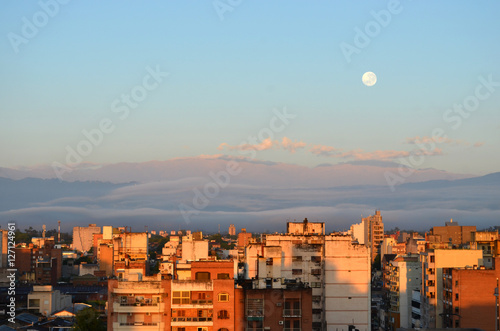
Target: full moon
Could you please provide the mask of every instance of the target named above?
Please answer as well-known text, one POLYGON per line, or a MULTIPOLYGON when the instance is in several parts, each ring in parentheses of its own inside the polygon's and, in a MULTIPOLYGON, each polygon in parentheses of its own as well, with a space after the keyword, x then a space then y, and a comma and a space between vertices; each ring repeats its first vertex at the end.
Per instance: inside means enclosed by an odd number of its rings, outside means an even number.
POLYGON ((362 79, 363 84, 370 87, 371 86, 375 85, 377 81, 377 79, 376 75, 372 72, 367 72, 363 74, 362 79))

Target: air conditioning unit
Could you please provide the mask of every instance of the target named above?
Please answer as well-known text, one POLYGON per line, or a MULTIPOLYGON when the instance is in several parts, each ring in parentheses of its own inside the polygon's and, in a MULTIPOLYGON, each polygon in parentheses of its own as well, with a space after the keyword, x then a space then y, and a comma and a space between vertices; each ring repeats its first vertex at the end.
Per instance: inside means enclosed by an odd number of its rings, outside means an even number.
POLYGON ((279 321, 279 325, 283 325, 284 323, 284 321, 279 321))
POLYGON ((282 304, 281 302, 277 302, 276 305, 277 306, 279 307, 283 305, 282 304))
POLYGON ((146 315, 149 316, 152 314, 150 312, 146 312, 146 315))
POLYGON ((128 313, 128 316, 133 316, 133 313, 128 313))

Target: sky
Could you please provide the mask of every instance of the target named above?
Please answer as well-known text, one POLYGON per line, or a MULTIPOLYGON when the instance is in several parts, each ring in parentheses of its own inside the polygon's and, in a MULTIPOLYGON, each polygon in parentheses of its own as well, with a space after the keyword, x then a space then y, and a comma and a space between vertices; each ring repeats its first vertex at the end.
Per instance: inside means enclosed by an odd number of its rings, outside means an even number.
POLYGON ((441 1, 320 2, 300 1, 277 2, 244 0, 135 2, 131 1, 42 1, 3 1, 0 18, 0 167, 15 168, 54 164, 140 162, 222 154, 314 167, 320 164, 378 160, 406 163, 415 168, 434 168, 457 173, 480 175, 499 171, 498 146, 500 142, 500 83, 499 2, 441 1), (360 77, 369 70, 377 75, 377 83, 370 87, 364 85, 360 77))

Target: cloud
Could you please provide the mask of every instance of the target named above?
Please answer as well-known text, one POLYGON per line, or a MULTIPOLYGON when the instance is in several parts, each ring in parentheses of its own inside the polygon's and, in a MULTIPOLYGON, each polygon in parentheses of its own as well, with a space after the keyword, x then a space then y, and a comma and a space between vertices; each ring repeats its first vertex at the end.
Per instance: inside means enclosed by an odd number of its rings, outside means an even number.
POLYGON ((379 150, 371 152, 366 152, 362 149, 358 149, 349 151, 344 151, 331 146, 319 145, 315 145, 311 148, 310 152, 318 156, 340 158, 357 160, 361 161, 376 160, 389 160, 409 156, 410 152, 405 151, 389 150, 379 150))
POLYGON ((268 138, 257 144, 249 144, 247 143, 239 145, 234 146, 228 145, 230 144, 224 143, 220 144, 218 148, 220 150, 224 150, 222 149, 226 148, 229 150, 234 150, 243 151, 252 150, 261 151, 270 149, 274 147, 279 147, 279 143, 280 142, 271 140, 271 138, 268 138))
POLYGON ((315 155, 320 156, 332 157, 337 156, 340 152, 341 154, 341 149, 338 149, 331 146, 321 145, 315 145, 311 148, 310 152, 315 155))
POLYGON ((468 146, 472 145, 468 142, 463 140, 456 140, 446 137, 434 137, 424 136, 422 137, 416 136, 414 137, 406 138, 405 144, 414 144, 412 145, 420 144, 436 143, 441 144, 445 144, 457 146, 461 145, 462 146, 468 146))
POLYGON ((307 144, 301 141, 292 141, 289 137, 284 137, 281 142, 268 138, 259 143, 253 144, 246 143, 234 146, 224 143, 220 144, 218 148, 220 150, 224 150, 225 148, 232 151, 244 151, 253 150, 260 151, 272 149, 283 149, 291 153, 295 153, 299 149, 305 148, 307 144))
POLYGON ((295 153, 297 149, 301 149, 306 147, 306 143, 302 142, 303 141, 296 142, 292 142, 292 140, 286 137, 284 137, 282 141, 282 145, 281 145, 283 149, 287 150, 291 153, 295 153))

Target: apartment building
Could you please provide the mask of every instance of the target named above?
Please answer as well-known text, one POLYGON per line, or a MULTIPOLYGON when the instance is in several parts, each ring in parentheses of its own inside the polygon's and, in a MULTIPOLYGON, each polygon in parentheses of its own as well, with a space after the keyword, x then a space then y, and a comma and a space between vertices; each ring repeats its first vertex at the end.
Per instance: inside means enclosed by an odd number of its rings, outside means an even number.
POLYGON ((235 236, 236 234, 236 229, 234 225, 235 224, 230 224, 228 230, 228 234, 231 236, 235 236))
POLYGON ((252 281, 253 289, 283 289, 292 284, 299 284, 311 288, 312 302, 312 330, 348 330, 349 325, 355 325, 358 330, 370 330, 370 285, 371 269, 370 256, 368 247, 354 243, 349 235, 336 234, 324 235, 324 223, 316 223, 308 222, 306 218, 303 222, 293 223, 289 222, 287 227, 290 232, 284 235, 274 234, 265 236, 265 243, 247 245, 245 252, 245 266, 242 277, 252 281))
POLYGON ((148 233, 144 232, 129 232, 125 229, 122 230, 114 229, 110 226, 104 226, 102 237, 98 236, 94 236, 94 248, 97 252, 97 258, 100 270, 105 272, 105 276, 118 276, 123 273, 125 269, 132 273, 134 272, 146 275, 149 270, 148 255, 148 233))
POLYGON ((72 303, 72 299, 71 295, 67 295, 63 294, 58 290, 54 290, 50 284, 45 286, 33 286, 33 290, 28 294, 28 307, 27 307, 30 312, 35 312, 41 314, 45 316, 49 316, 53 313, 66 307, 70 307, 72 303))
POLYGON ((311 329, 312 323, 312 293, 311 288, 296 284, 290 284, 284 289, 244 289, 245 311, 245 316, 246 322, 244 326, 246 331, 275 330, 305 331, 311 329))
MULTIPOLYGON (((495 331, 495 313, 496 305, 494 293, 498 285, 498 280, 500 277, 500 268, 488 269, 482 265, 478 267, 456 268, 444 268, 443 273, 443 311, 442 315, 443 327, 448 328, 476 328, 488 331, 495 331)), ((498 257, 495 261, 498 267, 500 264, 500 260, 498 257)))
POLYGON ((443 322, 442 315, 443 313, 443 307, 442 303, 444 299, 443 294, 443 268, 449 268, 483 266, 483 259, 482 250, 456 249, 431 249, 420 254, 420 261, 422 265, 421 306, 421 324, 422 328, 443 328, 443 322))
POLYGON ((389 301, 390 305, 389 312, 389 323, 391 330, 395 330, 398 328, 412 328, 412 292, 420 289, 422 272, 421 269, 421 264, 417 255, 400 255, 390 262, 391 267, 390 276, 390 284, 389 301))
POLYGON ((487 268, 492 268, 494 265, 494 259, 499 256, 500 250, 500 236, 498 231, 473 231, 471 234, 472 237, 471 246, 472 249, 479 249, 483 251, 484 266, 487 268))
POLYGON ((362 218, 362 223, 351 225, 351 234, 354 240, 356 240, 361 244, 367 245, 371 250, 371 261, 373 262, 378 254, 381 254, 381 245, 384 239, 384 225, 382 219, 381 212, 378 210, 376 210, 375 215, 371 215, 365 218, 362 218))
POLYGON ((244 318, 243 291, 234 287, 233 271, 234 265, 233 261, 196 261, 190 263, 191 277, 187 279, 173 279, 160 274, 149 277, 142 277, 136 274, 125 273, 121 280, 110 280, 108 287, 109 294, 108 317, 108 330, 166 330, 183 331, 244 330, 244 318))
POLYGON ((62 250, 59 248, 55 248, 55 244, 53 240, 46 239, 44 247, 35 247, 32 243, 26 248, 15 248, 16 258, 15 263, 22 280, 37 284, 47 284, 56 285, 57 281, 62 277, 62 250))
POLYGON ((85 252, 89 251, 93 244, 93 234, 101 233, 101 228, 92 223, 87 227, 73 227, 73 243, 72 248, 78 251, 85 252))
POLYGON ((449 243, 456 247, 460 247, 461 245, 468 244, 472 239, 472 232, 476 232, 476 226, 461 226, 456 222, 451 219, 450 221, 445 223, 445 226, 434 226, 426 236, 426 240, 431 242, 442 243, 449 243))

